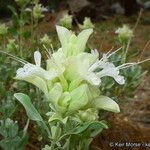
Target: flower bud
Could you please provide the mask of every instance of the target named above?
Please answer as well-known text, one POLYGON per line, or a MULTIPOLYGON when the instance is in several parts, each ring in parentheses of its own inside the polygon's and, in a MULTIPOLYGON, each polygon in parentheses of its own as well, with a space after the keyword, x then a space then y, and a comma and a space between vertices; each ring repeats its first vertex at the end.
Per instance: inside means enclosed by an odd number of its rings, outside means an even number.
POLYGON ((78 115, 81 121, 86 121, 84 122, 89 121, 93 121, 98 119, 98 111, 96 109, 90 108, 86 110, 79 110, 79 111, 78 115))

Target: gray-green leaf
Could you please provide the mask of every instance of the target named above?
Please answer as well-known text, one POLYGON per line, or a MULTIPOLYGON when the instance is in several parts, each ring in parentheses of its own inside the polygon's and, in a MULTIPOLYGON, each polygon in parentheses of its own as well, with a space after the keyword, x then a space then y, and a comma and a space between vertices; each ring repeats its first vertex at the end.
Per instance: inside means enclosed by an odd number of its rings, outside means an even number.
POLYGON ((30 98, 25 94, 21 93, 15 93, 14 95, 17 100, 23 105, 26 111, 29 118, 30 119, 36 121, 43 121, 42 117, 41 116, 35 108, 31 102, 30 98))
POLYGON ((97 108, 109 111, 118 113, 119 111, 120 113, 120 109, 118 105, 115 101, 110 98, 106 96, 100 96, 94 100, 94 104, 96 108, 97 106, 97 108))

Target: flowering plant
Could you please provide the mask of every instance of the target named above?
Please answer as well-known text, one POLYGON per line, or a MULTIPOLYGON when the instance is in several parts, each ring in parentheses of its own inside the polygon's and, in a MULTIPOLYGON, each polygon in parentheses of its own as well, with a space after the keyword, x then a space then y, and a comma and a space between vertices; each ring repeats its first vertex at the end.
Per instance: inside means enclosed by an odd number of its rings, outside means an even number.
MULTIPOLYGON (((123 76, 124 76, 126 82, 125 83, 120 89, 120 85, 115 83, 112 79, 107 77, 103 78, 100 88, 101 92, 105 95, 112 97, 121 103, 122 102, 124 102, 135 96, 135 92, 137 88, 144 80, 144 78, 143 78, 147 72, 148 71, 144 71, 140 65, 138 65, 138 64, 146 61, 150 59, 148 59, 141 62, 140 63, 139 61, 136 66, 136 62, 133 66, 132 63, 130 67, 125 67, 125 68, 120 70, 120 74, 123 76)), ((138 53, 132 50, 132 49, 129 51, 130 44, 133 37, 134 37, 133 30, 126 24, 121 27, 118 28, 115 33, 117 34, 117 40, 119 41, 120 49, 112 55, 110 56, 108 60, 111 62, 113 62, 115 66, 119 66, 124 64, 128 62, 132 59, 133 60, 135 56, 138 56, 138 53)))
POLYGON ((60 19, 59 23, 60 25, 69 29, 71 29, 72 28, 73 16, 68 14, 67 12, 63 17, 63 18, 60 19))
POLYGON ((46 98, 49 102, 50 112, 47 113, 49 126, 44 122, 42 118, 38 112, 31 103, 30 99, 27 95, 20 93, 16 93, 15 96, 24 106, 30 119, 41 123, 46 130, 51 141, 51 146, 46 146, 45 149, 50 149, 52 150, 57 148, 64 149, 70 149, 74 150, 79 149, 88 149, 93 137, 99 133, 103 128, 107 128, 107 124, 103 121, 99 121, 98 112, 101 109, 117 113, 120 111, 118 104, 113 100, 107 96, 101 95, 99 88, 101 85, 101 80, 106 76, 112 77, 117 83, 121 85, 125 83, 124 77, 119 74, 119 70, 123 68, 128 66, 128 64, 124 64, 120 66, 115 67, 114 63, 109 63, 108 58, 116 52, 104 54, 100 60, 99 55, 97 51, 93 50, 89 53, 84 52, 88 38, 92 34, 93 30, 89 29, 84 30, 77 36, 72 32, 65 28, 60 26, 56 27, 60 42, 62 47, 52 54, 51 52, 47 50, 48 54, 46 69, 41 68, 41 54, 38 50, 34 54, 35 65, 23 60, 19 60, 25 65, 17 70, 16 79, 23 80, 33 84, 39 88, 44 93, 46 98))
POLYGON ((79 28, 83 30, 85 29, 94 28, 95 27, 90 18, 86 17, 85 16, 83 23, 83 25, 79 24, 79 28))
POLYGON ((118 34, 119 41, 122 43, 127 43, 129 39, 133 37, 133 31, 128 27, 130 26, 124 25, 123 26, 123 27, 117 29, 115 33, 118 34))

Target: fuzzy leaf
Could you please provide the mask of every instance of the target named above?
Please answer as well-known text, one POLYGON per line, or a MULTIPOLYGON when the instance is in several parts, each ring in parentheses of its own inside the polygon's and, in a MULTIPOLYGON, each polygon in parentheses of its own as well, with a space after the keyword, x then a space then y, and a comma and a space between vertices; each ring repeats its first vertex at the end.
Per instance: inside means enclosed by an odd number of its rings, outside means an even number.
POLYGON ((29 118, 30 119, 36 121, 43 121, 42 117, 40 115, 31 102, 30 98, 25 94, 21 93, 17 93, 13 95, 15 96, 15 98, 23 105, 26 111, 29 118))
POLYGON ((74 134, 79 134, 83 132, 88 129, 90 129, 94 130, 95 129, 96 130, 105 128, 106 130, 108 128, 106 124, 103 122, 94 121, 92 122, 85 123, 74 129, 75 130, 71 133, 74 134))
POLYGON ((85 131, 89 129, 90 131, 90 129, 93 130, 107 129, 109 127, 102 121, 94 121, 92 122, 88 122, 81 124, 72 130, 67 132, 65 135, 61 136, 59 140, 63 140, 62 139, 66 138, 66 136, 70 135, 74 135, 82 133, 85 131))
POLYGON ((106 96, 100 96, 94 100, 94 104, 96 108, 97 106, 97 108, 109 111, 118 113, 119 111, 120 113, 120 109, 118 105, 115 101, 110 98, 106 96))

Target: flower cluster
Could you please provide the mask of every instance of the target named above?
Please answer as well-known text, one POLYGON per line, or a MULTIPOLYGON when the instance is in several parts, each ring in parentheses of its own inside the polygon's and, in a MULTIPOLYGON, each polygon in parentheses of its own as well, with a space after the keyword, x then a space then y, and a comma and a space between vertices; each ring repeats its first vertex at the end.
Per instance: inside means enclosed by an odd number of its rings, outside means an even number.
POLYGON ((133 37, 133 30, 130 29, 129 26, 125 25, 124 24, 122 28, 118 28, 115 33, 118 34, 119 40, 121 43, 127 43, 129 39, 133 37))
POLYGON ((72 27, 72 24, 73 16, 68 14, 65 14, 63 18, 60 19, 60 24, 59 22, 60 25, 69 29, 73 28, 72 27))
POLYGON ((98 119, 98 110, 101 109, 114 112, 120 112, 119 107, 117 103, 110 98, 100 94, 99 86, 101 86, 101 81, 103 77, 107 76, 111 77, 119 84, 124 84, 125 82, 124 77, 119 74, 119 69, 127 65, 126 64, 116 67, 115 68, 114 64, 109 62, 108 59, 112 54, 106 53, 100 60, 97 50, 92 50, 91 53, 84 52, 86 45, 87 41, 94 30, 88 29, 84 30, 77 36, 72 32, 65 28, 57 25, 57 31, 60 42, 62 47, 52 54, 48 50, 49 56, 47 60, 47 65, 45 70, 41 66, 41 54, 38 50, 34 54, 35 65, 24 61, 21 62, 25 65, 17 70, 16 79, 24 80, 33 84, 43 91, 49 101, 52 112, 50 114, 50 121, 57 119, 63 120, 70 116, 74 118, 79 121, 92 121, 98 119))
POLYGON ((44 8, 44 6, 43 8, 41 4, 36 4, 33 8, 33 15, 34 19, 38 19, 36 20, 43 18, 45 16, 41 13, 45 10, 44 8))
POLYGON ((83 25, 79 24, 79 28, 83 30, 84 29, 94 28, 95 27, 90 18, 86 17, 85 16, 83 23, 83 25))

